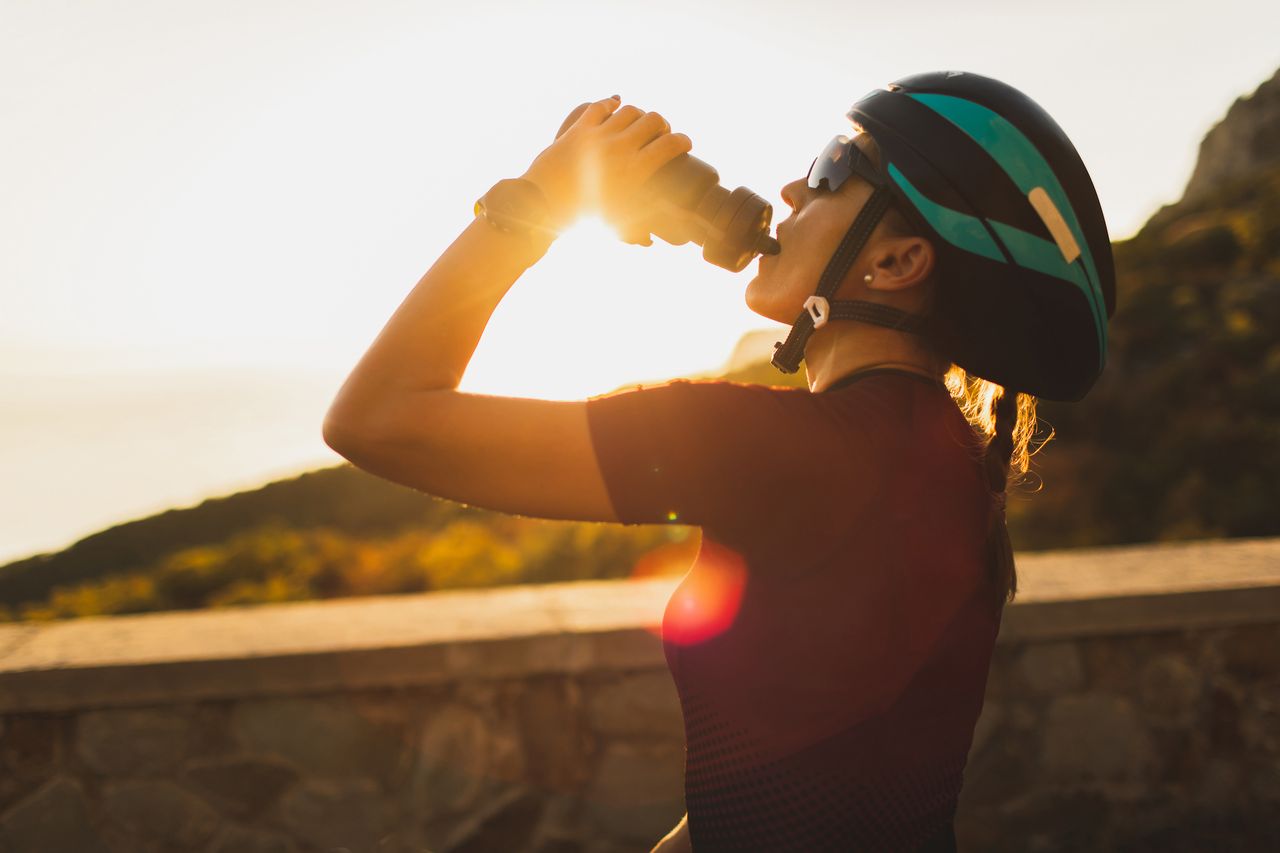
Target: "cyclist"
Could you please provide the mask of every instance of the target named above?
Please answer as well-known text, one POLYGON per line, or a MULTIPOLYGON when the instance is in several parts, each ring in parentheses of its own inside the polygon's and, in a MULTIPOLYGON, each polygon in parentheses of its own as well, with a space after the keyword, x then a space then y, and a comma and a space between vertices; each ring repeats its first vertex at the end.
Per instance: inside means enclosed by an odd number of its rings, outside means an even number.
POLYGON ((907 77, 858 99, 848 113, 853 133, 833 138, 803 176, 782 189, 793 214, 776 229, 781 253, 763 257, 745 298, 756 313, 792 326, 772 360, 784 372, 806 363, 807 389, 681 379, 568 403, 462 394, 457 385, 494 306, 522 272, 543 255, 560 229, 585 209, 600 212, 632 242, 647 243, 638 190, 657 169, 692 146, 660 116, 610 98, 595 103, 525 171, 519 220, 483 217, 470 224, 405 300, 340 390, 325 421, 329 444, 361 468, 430 493, 507 512, 561 519, 698 525, 704 534, 699 556, 667 604, 662 642, 685 716, 685 817, 656 850, 955 850, 954 814, 1004 605, 1017 588, 1004 511, 1007 483, 1026 471, 1036 398, 1079 400, 1102 371, 1115 284, 1109 240, 1093 184, 1064 131, 1028 97, 1001 82, 969 73, 939 72, 907 77))

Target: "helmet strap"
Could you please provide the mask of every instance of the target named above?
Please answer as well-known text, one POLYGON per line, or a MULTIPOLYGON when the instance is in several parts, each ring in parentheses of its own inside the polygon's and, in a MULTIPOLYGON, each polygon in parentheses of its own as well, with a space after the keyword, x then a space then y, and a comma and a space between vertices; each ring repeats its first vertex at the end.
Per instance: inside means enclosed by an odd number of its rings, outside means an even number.
MULTIPOLYGON (((828 320, 854 320, 912 334, 923 335, 925 331, 922 318, 891 306, 859 300, 835 301, 828 303, 828 320)), ((814 328, 820 328, 822 324, 815 323, 814 328)))
POLYGON ((810 334, 830 319, 856 320, 918 334, 920 330, 917 319, 895 308, 862 301, 846 301, 832 302, 831 298, 892 202, 891 191, 883 186, 875 189, 844 236, 843 240, 829 261, 819 282, 815 295, 806 301, 806 307, 792 326, 785 341, 776 343, 772 364, 783 373, 794 373, 799 369, 810 334))

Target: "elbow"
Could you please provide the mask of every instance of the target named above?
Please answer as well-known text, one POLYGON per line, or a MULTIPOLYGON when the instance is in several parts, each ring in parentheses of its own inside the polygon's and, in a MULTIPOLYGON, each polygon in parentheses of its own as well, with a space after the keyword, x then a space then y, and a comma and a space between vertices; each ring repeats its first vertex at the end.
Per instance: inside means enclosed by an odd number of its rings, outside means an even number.
POLYGON ((360 439, 362 433, 350 417, 346 416, 334 406, 329 409, 325 416, 322 426, 322 437, 326 445, 340 455, 349 458, 360 439))
POLYGON ((365 398, 356 403, 349 397, 340 397, 332 403, 325 416, 322 426, 322 438, 330 448, 359 466, 357 457, 380 456, 389 453, 420 452, 433 446, 433 438, 438 435, 443 422, 436 411, 437 403, 435 392, 416 392, 408 395, 386 396, 372 402, 365 398))
POLYGON ((326 415, 322 425, 322 438, 326 445, 331 449, 341 455, 346 456, 344 449, 349 446, 350 434, 342 424, 330 415, 326 415))
POLYGON ((322 437, 327 446, 344 457, 351 458, 351 451, 367 445, 374 432, 373 426, 378 420, 382 401, 379 397, 352 387, 352 381, 348 380, 330 403, 322 424, 322 437))

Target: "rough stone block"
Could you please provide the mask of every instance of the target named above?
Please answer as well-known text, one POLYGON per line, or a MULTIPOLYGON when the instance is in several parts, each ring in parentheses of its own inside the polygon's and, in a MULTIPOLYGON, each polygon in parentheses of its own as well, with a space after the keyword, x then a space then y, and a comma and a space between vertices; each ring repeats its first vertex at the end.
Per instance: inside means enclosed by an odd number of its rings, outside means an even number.
POLYGON ((1248 683, 1261 679, 1280 679, 1280 626, 1271 625, 1237 626, 1226 635, 1220 647, 1225 669, 1232 676, 1248 683))
POLYGON ((961 850, 972 850, 984 853, 1028 853, 1035 851, 1046 853, 1072 853, 1110 849, 1104 842, 1113 808, 1105 796, 1097 792, 1085 791, 1057 792, 1041 791, 1008 802, 998 819, 977 821, 966 815, 957 815, 956 828, 961 850))
POLYGON ((984 750, 972 752, 965 768, 961 796, 961 809, 988 815, 1003 804, 1022 795, 1038 786, 1043 775, 1040 768, 1033 759, 1038 745, 1038 733, 1012 731, 1008 726, 1010 714, 1006 711, 1002 716, 998 732, 988 740, 984 750))
POLYGON ((449 705, 431 712, 423 727, 419 740, 416 762, 412 772, 409 788, 412 801, 429 818, 445 813, 461 811, 472 805, 483 790, 492 746, 489 728, 480 713, 466 706, 449 705))
POLYGON ((375 853, 388 826, 388 810, 376 782, 368 778, 314 779, 303 781, 283 796, 276 810, 277 821, 296 838, 327 851, 343 848, 350 853, 375 853))
POLYGON ((684 737, 683 718, 678 696, 670 675, 665 671, 625 674, 619 678, 590 686, 587 690, 588 720, 594 730, 601 735, 655 736, 661 738, 671 738, 682 742, 684 737))
POLYGON ((547 838, 536 842, 530 853, 583 853, 584 848, 582 842, 573 839, 555 838, 547 838))
POLYGON ((986 686, 985 699, 999 701, 1025 694, 1025 688, 1016 675, 1017 670, 1016 661, 1024 646, 1007 643, 997 643, 993 653, 986 686))
POLYGON ((1156 719, 1176 723, 1189 723, 1194 716, 1205 686, 1204 676, 1191 668, 1181 656, 1163 655, 1145 663, 1139 681, 1139 695, 1144 711, 1156 719))
MULTIPOLYGON (((1133 638, 1129 644, 1119 644, 1108 638, 1094 638, 1079 641, 1078 645, 1085 671, 1089 673, 1088 689, 1092 691, 1125 694, 1132 690, 1138 679, 1141 661, 1134 645, 1145 638, 1139 637, 1133 638)), ((1149 659, 1151 654, 1141 659, 1149 659)))
POLYGON ((572 681, 539 679, 527 683, 517 698, 516 707, 523 742, 526 748, 529 767, 528 778, 530 782, 557 791, 575 790, 584 783, 589 773, 587 757, 592 747, 592 739, 584 724, 581 689, 572 681))
POLYGON ((232 732, 242 745, 252 752, 283 758, 308 774, 339 777, 366 775, 387 783, 397 768, 405 749, 402 731, 397 727, 363 715, 355 704, 348 699, 324 697, 275 699, 241 702, 232 712, 232 732))
POLYGON ((277 758, 240 756, 194 762, 184 769, 183 781, 226 814, 243 818, 251 818, 272 807, 282 792, 298 779, 298 773, 291 765, 277 758))
POLYGON ((1055 699, 1050 706, 1044 728, 1042 755, 1045 769, 1052 777, 1062 781, 1089 779, 1136 779, 1148 773, 1155 763, 1150 740, 1130 702, 1124 698, 1103 694, 1088 694, 1079 696, 1065 696, 1055 699))
POLYGON ((969 753, 971 759, 981 753, 991 738, 999 729, 1005 719, 1005 715, 1000 705, 992 702, 985 702, 978 721, 977 721, 969 753))
POLYGON ((1241 712, 1240 708, 1241 698, 1236 691, 1222 687, 1212 688, 1209 696, 1207 724, 1204 728, 1209 738, 1210 745, 1215 753, 1235 755, 1243 749, 1243 740, 1240 729, 1241 712))
POLYGON ((560 848, 562 842, 579 840, 581 825, 582 799, 574 793, 549 793, 541 791, 544 806, 541 819, 532 846, 537 850, 545 847, 548 851, 560 848))
POLYGON ((219 828, 221 821, 215 812, 199 798, 169 780, 112 782, 103 790, 102 807, 107 821, 125 837, 133 839, 135 849, 143 849, 152 845, 166 845, 180 849, 194 849, 210 840, 219 828))
POLYGON ((537 791, 523 786, 516 786, 488 799, 485 805, 454 829, 449 838, 441 843, 432 843, 433 839, 427 838, 433 849, 448 853, 491 853, 491 851, 524 850, 530 847, 531 836, 542 814, 544 803, 537 791))
POLYGON ((57 774, 63 748, 65 720, 59 716, 39 715, 16 715, 7 719, 0 719, 0 812, 19 799, 46 783, 57 774))
POLYGON ((1240 721, 1240 732, 1244 743, 1255 756, 1269 756, 1275 764, 1280 764, 1280 678, 1270 683, 1255 684, 1250 691, 1250 700, 1242 710, 1240 721))
POLYGON ((1196 784, 1194 798, 1196 802, 1211 809, 1226 810, 1238 803, 1242 780, 1240 768, 1234 763, 1220 759, 1212 759, 1208 763, 1196 784))
POLYGON ((1250 853, 1280 849, 1280 819, 1256 810, 1235 809, 1231 811, 1206 813, 1194 806, 1183 810, 1159 823, 1148 821, 1134 822, 1128 818, 1116 826, 1111 842, 1105 849, 1141 853, 1152 851, 1163 853, 1217 853, 1224 851, 1231 853, 1250 853))
POLYGON ((615 742, 608 745, 600 757, 595 775, 584 796, 584 818, 606 835, 655 843, 676 824, 684 813, 683 794, 684 752, 682 747, 643 747, 623 742, 615 742))
POLYGON ((1249 770, 1247 783, 1250 793, 1255 801, 1264 805, 1266 813, 1276 816, 1276 822, 1280 825, 1280 766, 1272 762, 1266 762, 1249 770))
POLYGON ((143 776, 170 772, 180 764, 186 752, 191 723, 186 715, 172 710, 130 709, 93 711, 86 712, 78 718, 76 730, 76 751, 85 764, 96 772, 108 776, 143 776))
POLYGON ((91 826, 82 789, 78 782, 66 778, 57 778, 26 798, 0 819, 0 850, 16 853, 31 851, 42 853, 105 853, 106 849, 91 826))
POLYGON ((298 848, 293 840, 280 833, 231 825, 227 825, 216 837, 208 849, 208 853, 296 853, 298 848))
POLYGON ((1079 651, 1075 643, 1069 642, 1030 643, 1018 660, 1018 668, 1024 682, 1034 691, 1040 693, 1061 693, 1077 690, 1084 685, 1084 669, 1079 651))

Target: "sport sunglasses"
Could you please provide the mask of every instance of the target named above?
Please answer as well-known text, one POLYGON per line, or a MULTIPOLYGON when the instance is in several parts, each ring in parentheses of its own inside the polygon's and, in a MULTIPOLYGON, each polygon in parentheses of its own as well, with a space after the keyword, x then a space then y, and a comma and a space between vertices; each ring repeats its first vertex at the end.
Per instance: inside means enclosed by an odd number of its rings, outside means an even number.
POLYGON ((854 137, 843 135, 837 135, 827 145, 823 151, 812 163, 807 178, 808 187, 820 190, 825 179, 827 191, 836 192, 851 174, 856 174, 877 188, 886 186, 887 181, 871 161, 854 142, 854 137))

